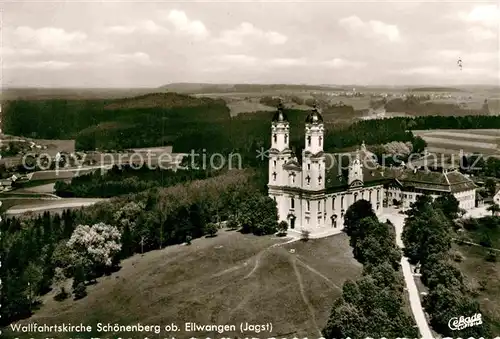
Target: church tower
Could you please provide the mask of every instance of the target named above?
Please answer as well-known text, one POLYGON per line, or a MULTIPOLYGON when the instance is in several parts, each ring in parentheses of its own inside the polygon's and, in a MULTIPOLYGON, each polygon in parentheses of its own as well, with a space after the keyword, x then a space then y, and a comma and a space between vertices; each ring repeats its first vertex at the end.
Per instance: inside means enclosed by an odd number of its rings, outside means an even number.
POLYGON ((272 119, 271 134, 271 147, 269 151, 269 177, 268 186, 286 186, 288 178, 286 172, 283 168, 283 166, 291 157, 291 151, 289 147, 290 132, 288 119, 284 111, 283 103, 280 101, 278 105, 277 110, 272 119))
MULTIPOLYGON (((363 184, 363 177, 362 164, 360 158, 360 152, 358 148, 355 155, 355 158, 351 163, 349 167, 348 174, 348 185, 351 187, 355 187, 362 186, 363 184)), ((364 147, 364 141, 362 147, 364 147)))
POLYGON ((305 147, 302 156, 303 159, 302 164, 302 181, 303 179, 302 187, 306 190, 317 191, 325 188, 325 158, 323 150, 324 138, 324 126, 323 119, 316 105, 306 118, 305 125, 305 147))

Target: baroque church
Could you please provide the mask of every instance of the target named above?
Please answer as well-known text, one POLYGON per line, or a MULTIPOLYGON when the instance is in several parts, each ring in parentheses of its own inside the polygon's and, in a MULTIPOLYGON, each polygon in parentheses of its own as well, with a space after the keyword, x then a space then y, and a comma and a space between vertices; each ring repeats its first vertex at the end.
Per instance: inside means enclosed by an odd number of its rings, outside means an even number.
POLYGON ((269 170, 268 193, 276 202, 280 221, 287 221, 290 232, 308 230, 313 235, 340 233, 343 227, 345 213, 352 204, 361 199, 369 201, 377 215, 383 214, 384 207, 395 205, 407 207, 421 194, 428 193, 434 197, 447 192, 452 193, 458 200, 461 208, 467 210, 475 207, 476 186, 473 181, 456 170, 443 169, 438 171, 405 166, 395 167, 383 167, 378 165, 374 155, 366 149, 364 142, 356 152, 337 154, 326 154, 323 149, 325 128, 322 115, 317 108, 312 109, 305 121, 305 145, 299 161, 290 148, 290 124, 281 102, 272 118, 271 135, 271 147, 269 151, 269 170))

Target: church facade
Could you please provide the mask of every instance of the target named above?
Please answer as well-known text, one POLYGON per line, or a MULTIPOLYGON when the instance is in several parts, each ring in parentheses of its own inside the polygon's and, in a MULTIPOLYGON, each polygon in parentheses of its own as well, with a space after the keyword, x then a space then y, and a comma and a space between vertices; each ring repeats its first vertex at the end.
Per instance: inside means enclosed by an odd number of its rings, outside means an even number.
POLYGON ((345 212, 352 204, 361 199, 369 201, 377 215, 383 214, 384 206, 397 205, 407 207, 421 194, 428 193, 435 197, 445 192, 450 192, 458 199, 461 208, 468 209, 475 207, 475 185, 471 180, 457 171, 446 171, 436 172, 403 167, 399 168, 385 168, 378 165, 373 154, 368 151, 363 143, 357 151, 343 154, 329 154, 324 152, 323 147, 325 130, 322 116, 316 107, 309 113, 305 122, 305 142, 300 161, 290 149, 290 124, 281 103, 272 118, 271 133, 271 147, 269 151, 269 174, 268 189, 269 195, 277 204, 279 219, 287 221, 290 231, 309 230, 312 235, 324 233, 333 234, 342 232, 345 212))

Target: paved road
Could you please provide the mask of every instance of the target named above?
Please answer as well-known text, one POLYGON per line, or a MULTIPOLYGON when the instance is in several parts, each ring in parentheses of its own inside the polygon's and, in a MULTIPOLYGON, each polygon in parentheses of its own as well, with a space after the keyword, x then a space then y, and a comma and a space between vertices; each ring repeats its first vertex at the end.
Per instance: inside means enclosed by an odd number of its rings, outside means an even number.
MULTIPOLYGON (((411 267, 406 257, 402 257, 401 264, 405 282, 409 296, 411 309, 416 323, 420 332, 420 338, 427 339, 433 338, 433 336, 427 321, 421 302, 419 292, 415 283, 411 267)), ((380 220, 385 222, 387 218, 394 224, 396 231, 396 242, 400 249, 404 247, 401 237, 403 229, 405 215, 399 214, 394 210, 384 214, 380 220)))
POLYGON ((85 206, 89 206, 99 202, 107 200, 108 199, 92 198, 70 198, 66 199, 60 199, 64 201, 55 202, 50 204, 45 202, 43 204, 23 205, 18 205, 13 207, 6 211, 6 215, 16 215, 24 213, 31 211, 41 211, 57 209, 84 207, 85 206))

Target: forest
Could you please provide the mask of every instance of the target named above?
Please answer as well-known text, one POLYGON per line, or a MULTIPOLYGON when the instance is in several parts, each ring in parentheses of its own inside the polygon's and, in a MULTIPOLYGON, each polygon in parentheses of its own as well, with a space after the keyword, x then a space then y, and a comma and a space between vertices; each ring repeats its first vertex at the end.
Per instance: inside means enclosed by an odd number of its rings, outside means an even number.
MULTIPOLYGON (((3 114, 4 131, 8 134, 28 137, 50 139, 76 139, 77 150, 118 150, 131 148, 173 145, 175 152, 188 152, 205 148, 207 152, 218 152, 224 154, 235 152, 246 153, 254 157, 256 147, 270 147, 269 128, 272 112, 259 112, 231 117, 224 101, 205 98, 201 99, 173 93, 158 93, 131 98, 107 100, 18 100, 7 102, 3 114)), ((500 128, 500 117, 486 115, 482 112, 465 111, 451 105, 457 114, 449 117, 437 108, 434 115, 411 117, 402 117, 378 120, 363 120, 348 124, 336 122, 336 118, 326 119, 326 115, 333 117, 337 114, 350 115, 349 106, 337 108, 325 111, 325 152, 331 152, 358 145, 364 140, 368 144, 382 144, 392 141, 413 141, 414 137, 410 130, 435 129, 459 129, 500 128)), ((288 109, 286 111, 291 123, 291 141, 298 153, 303 143, 304 121, 308 111, 288 109)), ((411 98, 398 104, 395 99, 385 105, 419 106, 425 103, 412 103, 411 98)), ((404 111, 410 108, 395 107, 404 111)))
POLYGON ((170 245, 187 242, 205 235, 213 236, 218 231, 218 222, 227 221, 229 227, 258 235, 272 234, 277 231, 277 210, 274 201, 261 192, 253 171, 233 170, 202 180, 194 180, 163 188, 158 187, 120 197, 76 211, 65 211, 62 215, 45 213, 40 216, 28 215, 4 220, 1 224, 2 235, 0 253, 3 268, 0 272, 0 278, 3 283, 0 301, 0 327, 29 316, 40 306, 40 296, 46 294, 53 288, 59 288, 56 298, 61 300, 73 295, 76 300, 86 295, 86 285, 94 283, 97 277, 119 270, 119 261, 134 254, 163 248, 170 245), (59 284, 69 278, 73 278, 73 291, 67 291, 59 284), (91 244, 87 241, 98 241, 91 244))

